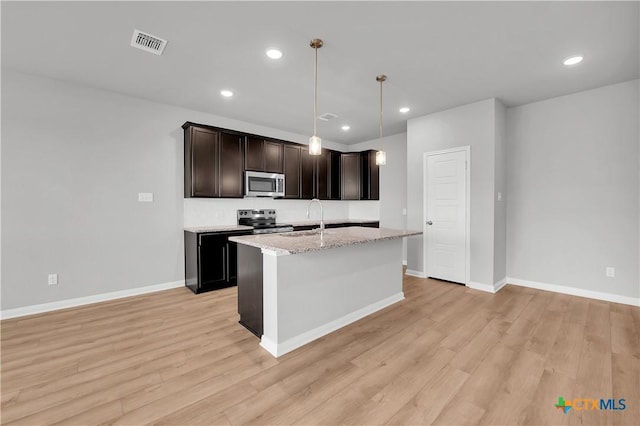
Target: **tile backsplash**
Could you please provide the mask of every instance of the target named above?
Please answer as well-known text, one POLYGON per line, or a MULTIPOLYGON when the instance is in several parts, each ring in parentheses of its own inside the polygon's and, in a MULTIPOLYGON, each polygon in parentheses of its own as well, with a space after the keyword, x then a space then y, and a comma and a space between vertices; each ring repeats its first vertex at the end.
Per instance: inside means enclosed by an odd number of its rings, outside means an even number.
MULTIPOLYGON (((217 199, 184 198, 184 227, 223 225, 237 224, 237 209, 266 209, 271 208, 277 210, 278 222, 285 223, 306 220, 306 210, 310 200, 276 200, 269 198, 217 199)), ((380 201, 327 201, 322 201, 325 219, 358 219, 379 220, 380 201)), ((310 210, 310 219, 320 219, 319 206, 313 205, 310 210)))

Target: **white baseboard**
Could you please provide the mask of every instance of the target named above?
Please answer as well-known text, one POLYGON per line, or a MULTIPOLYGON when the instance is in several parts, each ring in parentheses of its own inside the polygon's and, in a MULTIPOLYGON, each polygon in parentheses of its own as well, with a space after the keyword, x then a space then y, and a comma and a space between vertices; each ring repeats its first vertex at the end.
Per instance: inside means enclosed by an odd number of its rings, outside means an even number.
POLYGON ((640 298, 636 298, 608 293, 593 291, 568 286, 546 283, 535 282, 511 277, 507 277, 507 282, 513 285, 532 288, 542 290, 594 299, 623 304, 635 306, 640 306, 640 298))
POLYGON ((469 281, 467 287, 474 289, 491 293, 496 293, 505 286, 507 282, 507 278, 503 278, 503 279, 493 284, 488 284, 477 282, 469 281))
POLYGON ((261 338, 261 346, 275 357, 281 356, 315 340, 362 318, 387 307, 404 299, 404 292, 399 292, 387 298, 369 305, 349 314, 296 336, 281 343, 274 342, 263 335, 261 338))
POLYGON ((177 281, 142 287, 95 295, 53 302, 12 309, 4 310, 0 312, 0 319, 6 319, 42 313, 56 310, 74 307, 122 298, 149 293, 175 288, 181 287, 185 285, 184 280, 177 281))
POLYGON ((491 293, 495 293, 496 291, 494 286, 490 284, 488 284, 477 282, 470 281, 467 283, 467 287, 477 290, 483 291, 491 293))
POLYGON ((425 272, 408 269, 406 269, 405 272, 406 275, 408 275, 420 278, 426 278, 425 272))
POLYGON ((507 284, 507 279, 506 277, 495 283, 494 284, 495 294, 507 284))

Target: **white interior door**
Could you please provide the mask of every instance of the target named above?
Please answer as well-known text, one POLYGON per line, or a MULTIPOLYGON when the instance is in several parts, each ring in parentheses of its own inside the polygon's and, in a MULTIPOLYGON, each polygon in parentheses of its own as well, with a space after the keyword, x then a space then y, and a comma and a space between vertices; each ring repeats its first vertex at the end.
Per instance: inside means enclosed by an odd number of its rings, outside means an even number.
POLYGON ((468 147, 466 148, 425 154, 425 212, 424 234, 426 238, 426 276, 466 284, 467 280, 468 214, 467 208, 468 200, 468 181, 467 177, 468 147))

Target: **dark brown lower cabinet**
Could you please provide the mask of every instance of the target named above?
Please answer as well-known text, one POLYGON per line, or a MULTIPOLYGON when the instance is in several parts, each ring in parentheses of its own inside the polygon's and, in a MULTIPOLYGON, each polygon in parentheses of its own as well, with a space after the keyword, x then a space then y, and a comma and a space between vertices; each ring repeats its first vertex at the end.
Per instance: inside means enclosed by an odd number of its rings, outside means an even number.
POLYGON ((239 323, 260 338, 263 333, 263 262, 261 249, 254 247, 238 244, 238 312, 240 316, 239 323))
POLYGON ((229 236, 244 235, 250 235, 252 231, 223 232, 215 233, 199 233, 184 231, 185 245, 185 285, 196 294, 204 292, 232 286, 237 283, 237 252, 238 244, 228 241, 229 236))

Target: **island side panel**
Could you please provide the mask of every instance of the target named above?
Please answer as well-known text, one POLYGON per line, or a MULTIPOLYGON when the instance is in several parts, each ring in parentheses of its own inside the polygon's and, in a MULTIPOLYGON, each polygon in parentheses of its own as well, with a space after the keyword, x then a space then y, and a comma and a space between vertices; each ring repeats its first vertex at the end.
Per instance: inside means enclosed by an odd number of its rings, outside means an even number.
POLYGON ((279 356, 400 300, 404 298, 402 290, 402 238, 394 239, 293 255, 277 256, 264 251, 263 273, 264 285, 264 327, 262 346, 274 355, 279 356))
POLYGON ((240 316, 240 323, 257 336, 261 337, 263 333, 263 270, 261 249, 241 244, 237 244, 238 255, 237 260, 238 312, 240 316))

